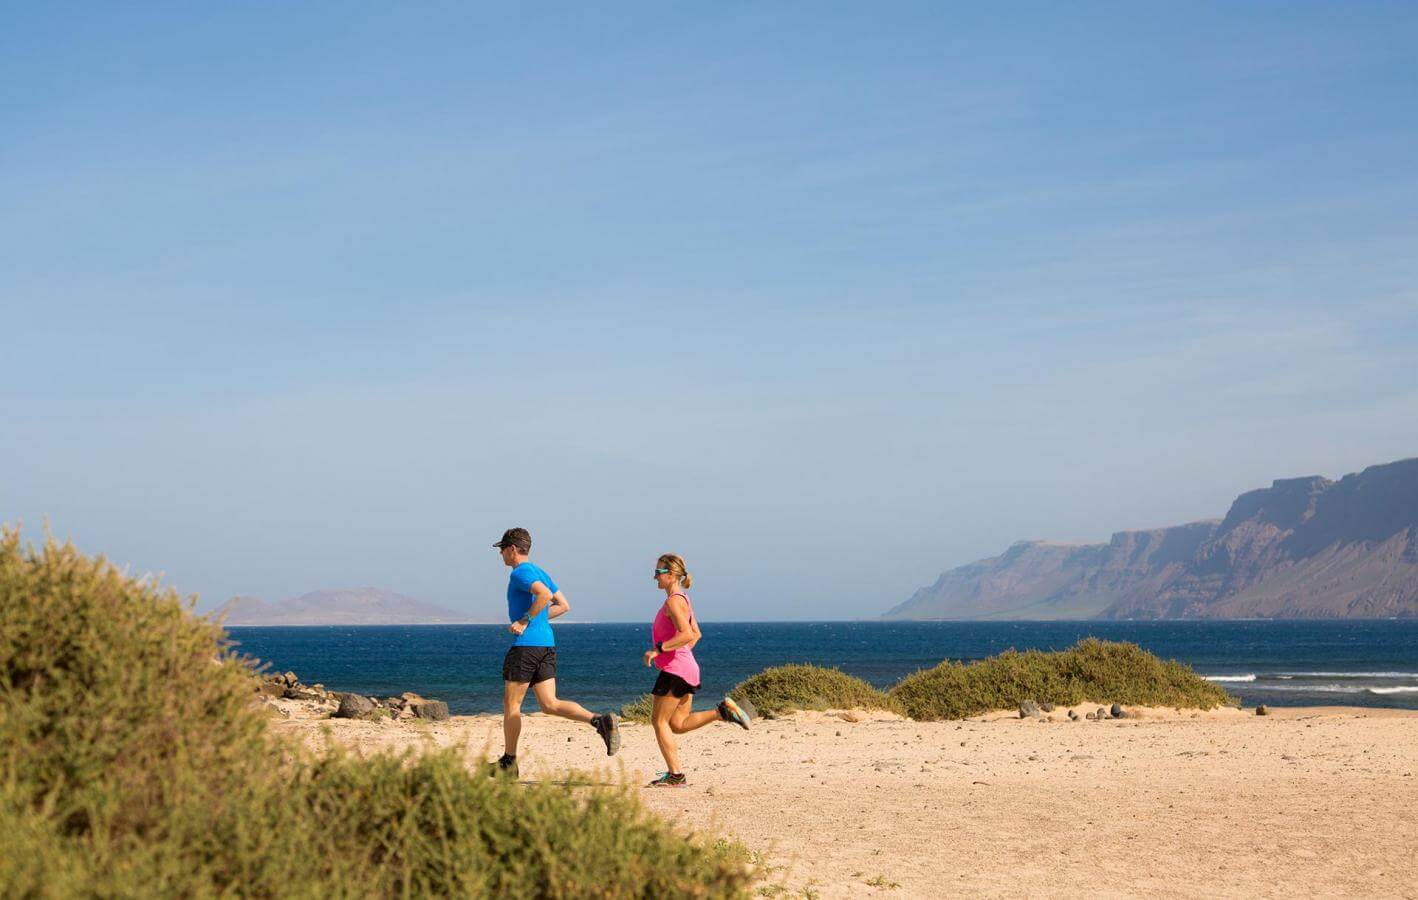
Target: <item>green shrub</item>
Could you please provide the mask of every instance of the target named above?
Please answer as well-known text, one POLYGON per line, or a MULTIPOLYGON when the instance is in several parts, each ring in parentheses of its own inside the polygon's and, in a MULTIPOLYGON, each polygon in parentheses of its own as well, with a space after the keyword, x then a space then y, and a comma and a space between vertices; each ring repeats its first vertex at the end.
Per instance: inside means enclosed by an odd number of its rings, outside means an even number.
POLYGON ((621 708, 620 714, 623 719, 633 722, 649 723, 652 719, 653 703, 653 695, 647 693, 621 708))
POLYGON ((957 719, 993 710, 1010 709, 1028 699, 1062 705, 1090 702, 1208 709, 1235 702, 1224 690, 1196 675, 1189 667, 1174 661, 1164 661, 1132 643, 1102 641, 1089 637, 1066 651, 1010 651, 967 665, 948 661, 906 677, 889 692, 911 718, 920 720, 957 719))
POLYGON ((127 577, 103 560, 88 560, 71 547, 48 543, 42 553, 21 550, 18 533, 7 530, 0 537, 0 756, 15 782, 56 803, 68 832, 81 833, 102 825, 137 834, 157 825, 169 808, 226 795, 268 768, 272 747, 261 712, 253 707, 251 670, 223 648, 220 628, 190 615, 176 594, 127 577))
POLYGON ((338 752, 316 756, 271 735, 253 699, 254 675, 227 648, 220 628, 189 614, 182 599, 51 541, 38 553, 21 547, 18 534, 7 530, 0 539, 0 830, 7 850, 0 857, 0 896, 126 896, 371 897, 436 895, 534 897, 585 896, 742 896, 755 875, 740 847, 680 836, 623 791, 516 782, 471 774, 461 750, 362 759, 338 752))
POLYGON ((731 694, 736 700, 748 700, 760 715, 773 716, 796 710, 850 709, 856 708, 879 709, 900 712, 899 703, 863 680, 834 669, 805 664, 798 664, 770 668, 750 677, 734 688, 731 694))

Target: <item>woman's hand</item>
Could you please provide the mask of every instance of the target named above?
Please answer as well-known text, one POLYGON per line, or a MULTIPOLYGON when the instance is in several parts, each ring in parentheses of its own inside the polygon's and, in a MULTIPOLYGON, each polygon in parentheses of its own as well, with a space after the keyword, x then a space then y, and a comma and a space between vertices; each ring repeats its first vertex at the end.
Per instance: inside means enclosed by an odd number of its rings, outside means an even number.
POLYGON ((644 662, 647 667, 653 667, 653 662, 656 656, 659 655, 657 651, 652 649, 645 652, 643 655, 644 662))

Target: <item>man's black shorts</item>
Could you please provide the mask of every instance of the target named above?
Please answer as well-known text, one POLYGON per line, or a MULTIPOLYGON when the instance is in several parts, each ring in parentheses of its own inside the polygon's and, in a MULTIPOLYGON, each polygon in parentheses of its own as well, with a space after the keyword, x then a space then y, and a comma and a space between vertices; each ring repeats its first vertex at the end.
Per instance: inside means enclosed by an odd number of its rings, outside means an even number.
POLYGON ((691 685, 684 679, 677 675, 662 671, 656 681, 651 693, 658 696, 671 696, 678 698, 694 694, 699 689, 700 685, 691 685))
POLYGON ((556 652, 554 647, 521 646, 513 646, 508 651, 504 659, 502 673, 503 681, 534 684, 555 678, 556 662, 556 652))

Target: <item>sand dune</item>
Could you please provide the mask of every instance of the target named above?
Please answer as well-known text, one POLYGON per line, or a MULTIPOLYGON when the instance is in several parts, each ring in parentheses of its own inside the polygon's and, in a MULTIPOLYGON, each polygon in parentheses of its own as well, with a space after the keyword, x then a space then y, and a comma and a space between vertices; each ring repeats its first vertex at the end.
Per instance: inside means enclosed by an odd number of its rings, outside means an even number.
MULTIPOLYGON (((689 829, 732 835, 762 853, 773 869, 763 885, 825 897, 888 895, 1253 897, 1360 896, 1418 897, 1418 713, 1346 708, 1281 709, 1268 718, 1232 710, 1198 713, 1137 709, 1138 718, 1099 722, 1029 721, 1003 713, 960 722, 922 723, 869 713, 805 713, 757 724, 751 732, 717 724, 683 737, 680 748, 691 785, 676 789, 639 789, 646 805, 689 829)), ((591 728, 533 714, 526 719, 521 756, 523 777, 558 776, 573 768, 598 772, 602 779, 639 786, 663 768, 648 725, 626 725, 622 753, 609 761, 591 728)), ((293 715, 276 726, 317 745, 329 740, 363 751, 424 745, 467 745, 470 765, 501 752, 500 719, 491 716, 459 717, 438 725, 315 720, 301 703, 281 702, 293 715)))

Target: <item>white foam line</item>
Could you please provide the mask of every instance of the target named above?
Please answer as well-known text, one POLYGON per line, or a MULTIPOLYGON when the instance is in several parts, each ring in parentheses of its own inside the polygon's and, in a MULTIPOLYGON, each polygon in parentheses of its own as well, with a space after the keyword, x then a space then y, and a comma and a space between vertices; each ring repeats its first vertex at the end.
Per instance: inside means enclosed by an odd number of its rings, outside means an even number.
POLYGON ((1260 692, 1329 693, 1364 693, 1366 688, 1354 686, 1344 686, 1332 684, 1328 685, 1285 685, 1257 684, 1249 690, 1260 692))
POLYGON ((1298 672, 1284 673, 1277 677, 1325 677, 1356 678, 1384 678, 1388 679, 1405 678, 1418 678, 1418 673, 1408 672, 1341 672, 1329 671, 1327 672, 1298 672))

